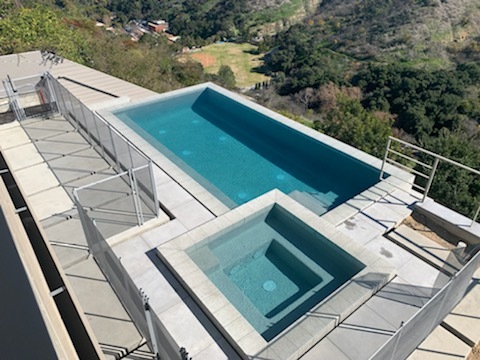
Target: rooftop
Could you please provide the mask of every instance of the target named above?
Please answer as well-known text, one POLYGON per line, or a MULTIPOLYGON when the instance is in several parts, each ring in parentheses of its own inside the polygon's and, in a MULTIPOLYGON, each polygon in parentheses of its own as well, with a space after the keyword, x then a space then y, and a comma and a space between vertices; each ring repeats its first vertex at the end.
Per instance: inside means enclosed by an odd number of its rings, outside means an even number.
MULTIPOLYGON (((166 358, 180 357, 179 349, 183 346, 193 359, 241 358, 242 353, 231 340, 233 332, 244 342, 251 341, 243 326, 231 319, 232 334, 220 327, 182 283, 182 278, 172 272, 171 263, 160 260, 157 253, 192 232, 226 219, 231 222, 241 208, 231 210, 129 128, 110 114, 113 109, 133 103, 166 97, 67 60, 35 52, 0 56, 0 79, 10 78, 19 87, 20 103, 26 108, 37 106, 38 92, 35 88, 45 70, 57 105, 44 114, 0 125, 0 147, 8 168, 22 192, 69 288, 78 302, 90 336, 108 358, 125 358, 152 357, 156 351, 166 358), (152 336, 148 325, 152 320, 157 334, 152 336), (128 159, 120 156, 120 145, 129 155, 128 159)), ((407 221, 413 215, 424 228, 473 245, 479 242, 479 225, 429 199, 425 200, 404 181, 395 183, 381 182, 334 209, 319 217, 291 199, 287 199, 318 223, 325 222, 339 238, 346 239, 373 258, 379 259, 393 269, 395 275, 383 285, 356 310, 344 314, 329 303, 329 310, 312 311, 309 316, 334 322, 325 335, 308 346, 302 358, 368 359, 378 351, 377 358, 382 359, 381 349, 390 352, 389 341, 398 339, 403 327, 414 335, 401 337, 400 351, 405 348, 411 359, 444 358, 463 358, 480 338, 478 304, 480 297, 477 266, 478 256, 459 272, 462 249, 432 239, 407 221), (433 332, 421 327, 426 315, 433 332), (445 309, 448 316, 439 318, 445 309)), ((266 110, 275 119, 380 167, 381 161, 266 110)), ((262 349, 262 358, 287 358, 303 333, 290 334, 292 327, 275 340, 269 351, 262 349)), ((391 166, 389 170, 405 180, 412 176, 391 166)), ((260 108, 237 95, 228 93, 232 98, 255 108, 260 108)), ((11 211, 12 206, 1 200, 2 212, 11 211)), ((0 90, 0 104, 8 95, 0 90)), ((336 300, 349 306, 348 297, 336 300)), ((211 84, 198 86, 222 90, 211 84)), ((24 266, 32 260, 24 258, 24 266)), ((15 225, 7 223, 12 232, 15 225)))

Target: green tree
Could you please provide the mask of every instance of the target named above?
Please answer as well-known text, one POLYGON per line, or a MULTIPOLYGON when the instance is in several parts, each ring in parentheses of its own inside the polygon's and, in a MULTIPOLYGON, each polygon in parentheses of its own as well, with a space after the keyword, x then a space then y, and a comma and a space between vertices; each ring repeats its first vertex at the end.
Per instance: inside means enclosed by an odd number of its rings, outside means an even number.
POLYGON ((0 19, 0 54, 8 54, 34 50, 44 50, 55 52, 60 55, 77 62, 84 63, 86 50, 86 42, 83 36, 78 32, 73 29, 52 10, 42 6, 37 6, 33 8, 23 8, 10 11, 4 18, 0 19))
MULTIPOLYGON (((467 216, 472 217, 479 205, 480 199, 480 177, 456 166, 441 162, 434 178, 429 195, 438 202, 467 216)), ((441 130, 438 137, 431 137, 426 139, 421 145, 430 150, 478 170, 480 169, 480 150, 478 144, 478 140, 468 136, 464 133, 460 131, 450 131, 446 129, 441 130)), ((428 158, 422 158, 423 161, 428 161, 428 158)))
POLYGON ((236 85, 236 81, 235 76, 231 68, 227 65, 221 65, 218 71, 217 76, 217 81, 220 85, 225 87, 229 89, 233 89, 236 85))
POLYGON ((315 122, 314 128, 327 134, 377 157, 382 157, 385 150, 385 146, 388 136, 391 135, 391 121, 386 118, 382 118, 366 110, 358 100, 350 99, 340 94, 337 99, 337 106, 326 114, 324 120, 315 122))

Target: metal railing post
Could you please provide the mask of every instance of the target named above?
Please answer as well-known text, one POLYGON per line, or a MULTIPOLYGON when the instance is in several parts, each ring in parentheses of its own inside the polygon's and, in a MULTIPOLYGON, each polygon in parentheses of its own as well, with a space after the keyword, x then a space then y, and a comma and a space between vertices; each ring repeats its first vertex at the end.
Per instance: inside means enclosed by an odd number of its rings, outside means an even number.
POLYGON ((387 146, 386 144, 385 152, 381 168, 380 175, 379 179, 383 179, 384 170, 385 164, 387 160, 388 156, 388 152, 390 147, 391 141, 391 137, 389 137, 387 141, 387 146))
POLYGON ((128 155, 129 155, 130 163, 130 167, 132 168, 136 167, 135 166, 133 162, 133 158, 132 156, 130 144, 127 143, 128 155))
POLYGON ((99 130, 97 120, 94 113, 92 111, 91 113, 92 117, 94 122, 97 134, 98 145, 100 146, 102 154, 102 157, 105 158, 105 154, 99 130))
POLYGON ((51 105, 53 101, 55 104, 55 112, 58 113, 60 112, 58 103, 58 99, 54 90, 49 75, 48 77, 48 73, 44 73, 43 77, 44 76, 46 84, 48 88, 49 94, 51 97, 51 99, 48 99, 51 105))
POLYGON ((480 203, 479 205, 474 216, 472 220, 472 222, 470 226, 474 226, 473 225, 476 221, 478 217, 478 216, 480 213, 480 203))
POLYGON ((137 222, 139 226, 143 225, 143 221, 142 220, 138 202, 138 193, 136 188, 135 183, 134 175, 132 169, 128 169, 128 174, 130 179, 130 183, 133 199, 136 214, 137 220, 137 222))
POLYGON ((89 139, 90 146, 94 147, 94 141, 92 136, 91 131, 89 128, 87 119, 84 112, 82 104, 78 101, 78 106, 80 110, 81 115, 84 121, 85 126, 89 139))
POLYGON ((429 191, 434 178, 439 161, 439 159, 440 158, 436 157, 435 158, 431 171, 429 178, 426 185, 425 190, 422 201, 423 203, 426 199, 429 191))
MULTIPOLYGON (((153 165, 151 159, 149 162, 149 169, 151 181, 153 196, 154 200, 155 212, 155 216, 157 217, 159 216, 160 208, 160 203, 159 205, 157 190, 155 184, 155 179, 153 171, 153 165)), ((479 209, 480 211, 480 206, 479 209)))
POLYGON ((151 311, 150 305, 149 305, 148 301, 148 297, 145 295, 143 295, 143 299, 144 305, 145 316, 147 323, 148 328, 153 349, 152 348, 154 355, 155 353, 155 359, 160 360, 159 351, 159 347, 157 341, 157 339, 153 322, 150 311, 151 311))
POLYGON ((76 123, 77 130, 81 135, 80 129, 81 129, 80 125, 80 121, 77 117, 74 111, 74 105, 72 99, 72 95, 69 91, 65 91, 68 96, 70 104, 70 110, 72 110, 68 112, 71 114, 73 114, 73 119, 76 123))
POLYGON ((116 148, 115 143, 113 138, 112 129, 110 125, 108 125, 108 128, 112 145, 113 153, 113 154, 115 158, 114 160, 117 166, 117 171, 120 172, 122 171, 119 161, 116 148))

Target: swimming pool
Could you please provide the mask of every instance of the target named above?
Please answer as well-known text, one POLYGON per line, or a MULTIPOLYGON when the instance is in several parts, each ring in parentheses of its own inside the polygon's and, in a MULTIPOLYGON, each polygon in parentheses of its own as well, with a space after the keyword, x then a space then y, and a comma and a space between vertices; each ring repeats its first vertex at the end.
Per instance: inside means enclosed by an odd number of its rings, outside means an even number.
POLYGON ((157 254, 194 300, 243 358, 280 359, 284 360, 297 359, 347 317, 393 277, 393 268, 359 244, 335 229, 333 225, 315 214, 288 196, 275 189, 231 210, 224 214, 157 247, 157 254))
POLYGON ((325 144, 251 107, 241 103, 210 87, 199 89, 115 111, 112 113, 133 129, 178 166, 229 207, 233 208, 275 188, 279 189, 320 215, 368 188, 378 182, 379 170, 339 150, 325 144))
POLYGON ((274 206, 269 210, 259 214, 240 226, 222 235, 195 245, 188 249, 187 253, 199 267, 262 336, 268 341, 272 339, 311 308, 329 295, 366 266, 335 245, 318 233, 310 231, 307 225, 295 220, 292 215, 280 206, 274 206))

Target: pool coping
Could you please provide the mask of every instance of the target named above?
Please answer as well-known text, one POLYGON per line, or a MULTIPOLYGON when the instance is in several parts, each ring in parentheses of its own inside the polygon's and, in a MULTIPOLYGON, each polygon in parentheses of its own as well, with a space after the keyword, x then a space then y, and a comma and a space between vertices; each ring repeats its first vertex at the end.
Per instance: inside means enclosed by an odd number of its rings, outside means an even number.
MULTIPOLYGON (((356 160, 367 164, 380 170, 383 161, 351 146, 288 118, 252 101, 212 83, 208 82, 189 87, 149 97, 139 101, 119 104, 96 110, 98 114, 119 132, 131 141, 134 145, 188 192, 214 215, 218 217, 231 209, 227 206, 157 149, 128 125, 114 115, 114 111, 123 110, 157 101, 200 92, 206 89, 211 89, 278 122, 327 145, 338 151, 345 153, 356 160)), ((324 214, 324 219, 333 223, 338 224, 387 195, 398 188, 409 191, 414 180, 414 175, 387 163, 384 167, 385 172, 391 175, 388 179, 381 180, 376 184, 324 214)))
POLYGON ((372 253, 339 231, 330 223, 324 220, 279 190, 275 189, 267 193, 157 247, 156 254, 165 264, 237 351, 245 358, 295 359, 303 354, 367 300, 394 276, 394 268, 385 261, 372 253), (214 235, 218 236, 240 226, 260 212, 266 211, 274 205, 278 205, 309 226, 313 231, 317 232, 363 263, 366 267, 272 340, 268 343, 225 297, 186 253, 186 249, 214 235))

